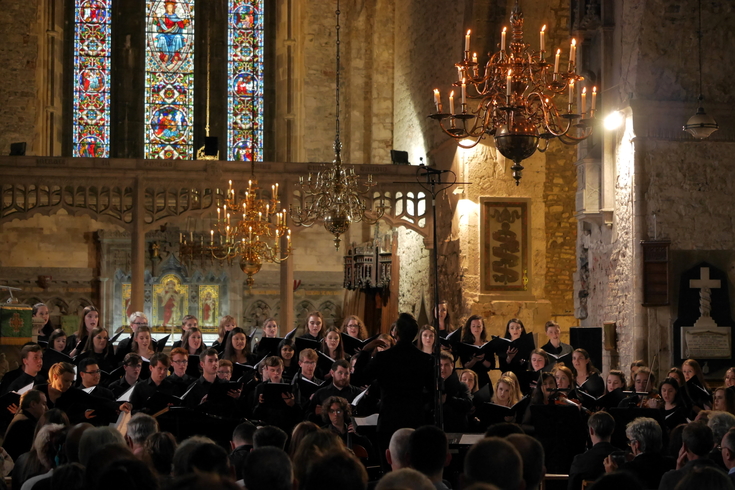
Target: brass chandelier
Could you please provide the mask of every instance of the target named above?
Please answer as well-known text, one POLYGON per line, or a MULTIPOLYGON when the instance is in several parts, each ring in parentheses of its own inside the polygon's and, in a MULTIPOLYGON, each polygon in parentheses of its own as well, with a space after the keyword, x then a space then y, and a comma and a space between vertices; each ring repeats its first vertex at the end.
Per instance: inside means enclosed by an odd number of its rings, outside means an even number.
POLYGON ((187 238, 185 234, 180 236, 180 254, 189 260, 209 257, 223 262, 237 260, 242 271, 248 275, 247 284, 249 289, 254 283, 253 275, 259 272, 265 262, 280 264, 291 255, 291 232, 286 223, 286 210, 278 211, 278 183, 271 187, 271 199, 258 198, 260 188, 253 172, 244 193, 234 190, 231 179, 226 195, 222 199, 222 205, 217 207, 217 217, 208 237, 191 232, 187 238), (280 240, 286 236, 286 249, 282 250, 280 240))
POLYGON ((589 110, 587 106, 587 88, 582 89, 578 104, 575 99, 575 88, 584 78, 577 74, 576 52, 577 46, 574 38, 571 42, 569 58, 566 70, 560 69, 561 48, 557 50, 553 62, 546 59, 545 40, 545 25, 540 32, 539 51, 532 50, 529 45, 523 43, 523 16, 518 0, 510 14, 511 42, 506 46, 506 27, 502 31, 500 51, 491 54, 481 73, 476 53, 470 55, 470 30, 465 37, 464 59, 455 65, 458 71, 458 81, 453 83, 461 92, 460 110, 455 113, 454 90, 449 96, 449 112, 444 112, 439 91, 435 88, 434 97, 436 112, 428 117, 438 120, 444 132, 457 140, 461 148, 474 148, 486 134, 493 135, 498 152, 515 163, 511 168, 517 186, 520 182, 524 167, 520 164, 537 150, 545 152, 551 139, 559 139, 563 144, 575 145, 592 135, 597 93, 596 86, 592 90, 589 110), (555 98, 568 93, 566 106, 556 107, 555 98))
POLYGON ((374 210, 368 208, 367 200, 370 196, 370 189, 376 185, 372 180, 372 175, 368 175, 367 182, 362 185, 354 171, 354 167, 346 168, 342 165, 341 154, 342 145, 340 139, 340 26, 339 22, 340 12, 338 0, 336 14, 336 132, 334 144, 334 159, 331 166, 327 166, 313 175, 309 173, 307 180, 301 175, 298 183, 302 205, 290 208, 291 219, 298 226, 309 227, 321 220, 326 230, 334 235, 335 248, 340 249, 340 236, 348 231, 350 224, 364 221, 374 225, 383 215, 386 207, 381 196, 379 205, 374 210))

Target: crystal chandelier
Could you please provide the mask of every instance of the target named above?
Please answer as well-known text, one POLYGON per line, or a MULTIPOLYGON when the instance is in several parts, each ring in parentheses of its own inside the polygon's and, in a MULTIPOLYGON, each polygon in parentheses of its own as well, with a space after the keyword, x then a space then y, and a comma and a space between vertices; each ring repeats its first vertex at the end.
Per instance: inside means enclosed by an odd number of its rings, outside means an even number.
POLYGON ((515 163, 511 168, 517 186, 524 168, 520 163, 538 151, 545 152, 551 139, 558 139, 564 144, 575 145, 592 135, 597 93, 597 88, 593 87, 589 110, 587 106, 587 87, 583 88, 579 103, 575 99, 575 87, 583 78, 576 73, 576 40, 572 38, 568 64, 565 71, 560 69, 561 48, 557 50, 553 63, 546 59, 545 40, 545 26, 541 29, 539 50, 535 51, 523 42, 523 15, 517 0, 510 16, 511 42, 506 46, 506 28, 502 30, 500 51, 491 55, 481 74, 476 52, 470 56, 470 30, 465 37, 464 59, 455 65, 458 71, 458 81, 452 84, 461 91, 460 111, 455 112, 454 91, 449 96, 449 113, 444 113, 439 89, 434 90, 435 113, 428 116, 439 121, 444 132, 456 139, 462 148, 473 148, 486 134, 493 135, 498 152, 515 163), (566 106, 557 107, 555 97, 568 94, 566 106))
POLYGON ((363 221, 373 224, 383 216, 385 208, 382 196, 379 204, 374 211, 368 208, 367 200, 370 196, 370 189, 376 185, 372 180, 372 175, 368 175, 367 182, 362 185, 354 171, 354 167, 347 168, 343 167, 341 158, 340 123, 340 27, 339 20, 340 12, 338 0, 336 14, 337 21, 336 28, 336 129, 333 164, 324 168, 313 175, 310 172, 305 183, 303 176, 299 179, 299 189, 301 193, 301 205, 290 208, 291 220, 298 226, 309 227, 321 220, 326 230, 334 235, 335 248, 340 249, 340 236, 348 231, 350 224, 363 221))
POLYGON ((292 252, 290 230, 286 224, 286 210, 278 211, 278 183, 271 187, 271 199, 262 199, 258 197, 260 188, 253 172, 244 193, 238 193, 232 186, 231 180, 226 194, 222 200, 222 205, 217 207, 217 218, 208 237, 190 232, 188 237, 184 234, 180 234, 180 254, 185 259, 192 260, 215 259, 221 262, 237 260, 242 271, 248 275, 247 284, 249 289, 254 283, 253 275, 259 272, 264 262, 280 263, 287 259, 292 252), (286 237, 287 247, 282 253, 280 242, 282 236, 286 237))

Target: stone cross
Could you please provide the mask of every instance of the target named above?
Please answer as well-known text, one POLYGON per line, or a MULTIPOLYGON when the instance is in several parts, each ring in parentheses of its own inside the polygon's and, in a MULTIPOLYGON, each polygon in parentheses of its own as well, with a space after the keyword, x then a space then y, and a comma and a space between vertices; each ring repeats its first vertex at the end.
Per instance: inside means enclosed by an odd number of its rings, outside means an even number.
POLYGON ((697 322, 703 321, 703 323, 713 324, 714 323, 711 319, 711 289, 716 289, 721 287, 721 280, 714 280, 709 278, 709 267, 702 267, 700 270, 700 279, 694 279, 690 280, 690 288, 700 288, 700 318, 697 322))

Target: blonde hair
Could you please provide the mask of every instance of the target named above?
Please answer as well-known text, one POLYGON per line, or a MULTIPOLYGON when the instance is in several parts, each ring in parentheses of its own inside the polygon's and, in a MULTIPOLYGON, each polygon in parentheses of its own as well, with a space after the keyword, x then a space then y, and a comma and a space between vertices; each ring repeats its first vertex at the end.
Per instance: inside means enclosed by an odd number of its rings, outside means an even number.
POLYGON ((237 323, 235 318, 230 315, 226 315, 221 318, 218 328, 218 333, 220 341, 224 339, 225 333, 225 325, 231 322, 235 324, 235 327, 237 327, 237 323))
POLYGON ((495 392, 492 398, 492 403, 501 404, 497 397, 497 387, 500 383, 504 383, 509 386, 510 396, 509 406, 515 405, 520 399, 519 392, 521 391, 517 387, 517 379, 518 378, 514 379, 504 373, 500 378, 497 383, 495 392))

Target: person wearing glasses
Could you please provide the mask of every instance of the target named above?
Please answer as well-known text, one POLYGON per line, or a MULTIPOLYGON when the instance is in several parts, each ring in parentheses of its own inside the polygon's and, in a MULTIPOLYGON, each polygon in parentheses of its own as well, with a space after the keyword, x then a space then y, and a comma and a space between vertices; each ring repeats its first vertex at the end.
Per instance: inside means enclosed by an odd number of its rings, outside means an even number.
POLYGON ((175 384, 176 388, 174 395, 181 396, 192 383, 196 381, 196 379, 186 373, 188 367, 189 357, 187 350, 181 347, 172 349, 170 353, 171 364, 173 369, 173 373, 169 375, 169 379, 175 384))
POLYGON ((142 368, 142 358, 137 354, 131 352, 125 355, 123 362, 124 376, 110 384, 109 388, 117 398, 120 396, 138 382, 142 368))
POLYGON ((130 351, 131 353, 132 347, 133 339, 139 327, 144 326, 148 326, 149 323, 146 315, 140 311, 132 313, 129 317, 129 324, 132 330, 130 337, 122 340, 118 343, 115 352, 115 356, 120 363, 130 351))
MULTIPOLYGON (((118 413, 122 411, 128 412, 133 408, 127 401, 121 404, 117 402, 115 397, 112 391, 99 385, 101 377, 101 370, 95 358, 86 358, 79 363, 78 368, 78 373, 81 379, 81 383, 79 389, 86 391, 94 397, 103 399, 110 403, 105 404, 111 413, 118 413)), ((110 417, 95 413, 94 410, 88 409, 84 411, 84 420, 96 426, 103 426, 115 421, 110 417)))
POLYGON ((348 448, 352 449, 354 444, 364 447, 371 455, 372 446, 368 439, 358 434, 355 426, 351 418, 351 407, 349 402, 344 398, 336 396, 331 396, 325 400, 324 405, 327 409, 322 411, 322 419, 325 424, 323 428, 338 435, 348 448))

